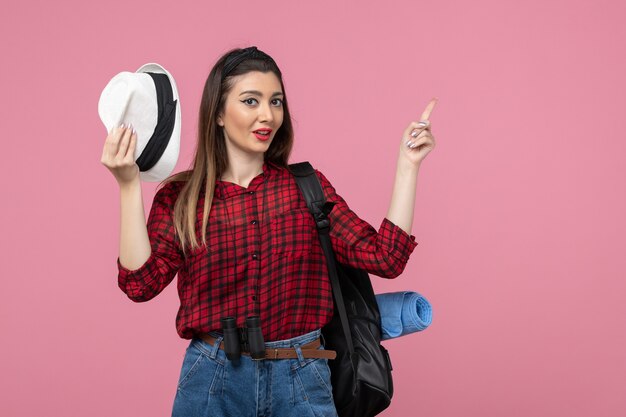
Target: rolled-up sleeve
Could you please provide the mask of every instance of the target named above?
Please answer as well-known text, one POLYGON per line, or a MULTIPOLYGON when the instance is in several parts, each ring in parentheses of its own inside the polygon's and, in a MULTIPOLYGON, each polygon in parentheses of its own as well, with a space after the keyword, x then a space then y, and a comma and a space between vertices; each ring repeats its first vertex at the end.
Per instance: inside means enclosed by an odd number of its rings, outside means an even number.
POLYGON ((418 244, 415 240, 415 236, 409 234, 385 217, 382 221, 378 230, 374 229, 371 225, 357 216, 348 206, 344 199, 336 193, 335 189, 327 179, 320 171, 316 170, 327 200, 335 203, 330 215, 330 235, 332 245, 339 263, 366 270, 368 272, 384 278, 394 278, 400 275, 405 267, 410 255, 418 244))
POLYGON ((148 301, 157 295, 171 282, 181 266, 184 258, 176 235, 172 216, 174 201, 172 197, 172 189, 170 182, 156 192, 147 222, 147 227, 151 248, 151 254, 144 264, 137 269, 131 270, 123 266, 117 257, 118 277, 118 286, 130 299, 136 302, 148 301))

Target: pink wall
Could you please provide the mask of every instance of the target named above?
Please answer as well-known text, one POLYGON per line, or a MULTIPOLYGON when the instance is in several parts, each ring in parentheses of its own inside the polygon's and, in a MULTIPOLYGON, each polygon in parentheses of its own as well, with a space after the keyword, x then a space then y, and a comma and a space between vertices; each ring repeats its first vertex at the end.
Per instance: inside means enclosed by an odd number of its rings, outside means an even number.
MULTIPOLYGON (((376 291, 417 290, 433 304, 434 322, 426 331, 385 343, 393 358, 396 395, 384 416, 626 416, 626 255, 625 140, 624 136, 626 8, 620 2, 551 0, 512 2, 478 0, 473 2, 358 1, 262 2, 195 2, 115 1, 13 2, 3 6, 1 57, 3 176, 2 230, 3 286, 0 307, 0 416, 169 416, 186 343, 173 328, 178 302, 174 284, 149 303, 134 304, 117 288, 115 260, 119 249, 119 198, 117 184, 100 160, 106 132, 96 112, 99 93, 114 74, 156 61, 175 74, 181 96, 183 135, 178 171, 186 168, 193 150, 197 108, 204 80, 217 57, 231 47, 255 45, 274 56, 282 69, 297 131, 293 161, 309 159, 325 173, 358 214, 377 227, 387 210, 399 137, 409 121, 416 120, 432 96, 440 98, 431 118, 437 145, 421 168, 413 230, 419 243, 402 277, 389 281, 374 277, 376 291)), ((143 184, 146 213, 154 195, 154 183, 143 184)))

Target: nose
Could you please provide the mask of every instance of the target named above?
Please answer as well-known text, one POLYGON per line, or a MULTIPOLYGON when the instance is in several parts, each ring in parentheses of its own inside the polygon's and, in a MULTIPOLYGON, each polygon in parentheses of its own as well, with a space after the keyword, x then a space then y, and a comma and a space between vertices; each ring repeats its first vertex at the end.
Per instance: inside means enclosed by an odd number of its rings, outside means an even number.
POLYGON ((259 106, 259 120, 262 122, 273 122, 274 118, 273 110, 270 105, 271 104, 267 104, 259 106))

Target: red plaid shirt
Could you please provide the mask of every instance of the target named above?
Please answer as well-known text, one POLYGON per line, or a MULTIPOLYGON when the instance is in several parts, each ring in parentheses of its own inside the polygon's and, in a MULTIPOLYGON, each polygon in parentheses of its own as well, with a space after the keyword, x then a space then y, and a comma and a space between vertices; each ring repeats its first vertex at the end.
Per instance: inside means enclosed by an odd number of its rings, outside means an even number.
MULTIPOLYGON (((181 338, 190 339, 198 332, 221 331, 220 317, 233 315, 241 328, 249 315, 260 315, 264 341, 288 339, 323 327, 333 316, 333 300, 326 262, 314 221, 292 175, 285 169, 268 162, 263 165, 263 173, 254 178, 247 188, 229 182, 217 181, 214 199, 208 221, 207 239, 208 247, 202 247, 183 256, 172 222, 172 209, 183 182, 174 182, 164 185, 155 195, 147 223, 152 252, 148 260, 136 270, 126 269, 117 258, 119 288, 132 300, 138 302, 148 301, 160 293, 178 273, 178 291, 181 303, 176 319, 177 332, 181 338)), ((329 216, 331 240, 338 262, 360 268, 381 277, 395 278, 402 272, 411 253, 417 245, 415 239, 385 217, 377 231, 353 212, 321 172, 316 171, 328 200, 336 203, 329 216)), ((196 232, 199 240, 204 198, 203 191, 198 201, 196 232)))

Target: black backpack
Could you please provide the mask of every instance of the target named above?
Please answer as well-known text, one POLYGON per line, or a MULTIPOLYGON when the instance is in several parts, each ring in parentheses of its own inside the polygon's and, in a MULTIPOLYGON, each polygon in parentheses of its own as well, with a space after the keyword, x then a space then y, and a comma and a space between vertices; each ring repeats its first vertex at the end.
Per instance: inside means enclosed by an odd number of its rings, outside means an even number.
POLYGON ((322 328, 322 334, 325 341, 325 348, 337 351, 337 357, 329 362, 334 401, 339 417, 364 417, 375 416, 389 406, 393 394, 392 367, 388 352, 380 343, 381 339, 380 314, 369 276, 366 271, 349 267, 336 262, 329 235, 330 225, 328 215, 335 203, 326 201, 320 182, 310 162, 300 162, 289 166, 316 222, 321 243, 326 257, 334 298, 334 315, 330 322, 322 328))

